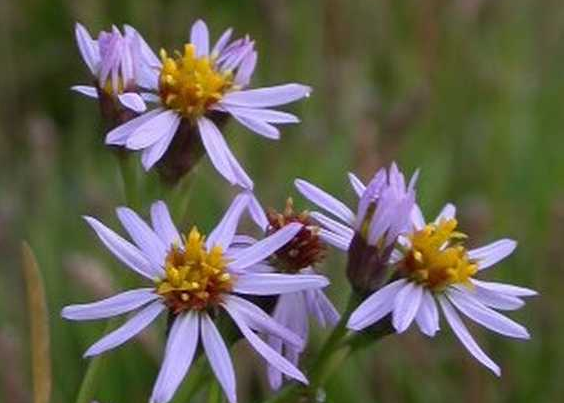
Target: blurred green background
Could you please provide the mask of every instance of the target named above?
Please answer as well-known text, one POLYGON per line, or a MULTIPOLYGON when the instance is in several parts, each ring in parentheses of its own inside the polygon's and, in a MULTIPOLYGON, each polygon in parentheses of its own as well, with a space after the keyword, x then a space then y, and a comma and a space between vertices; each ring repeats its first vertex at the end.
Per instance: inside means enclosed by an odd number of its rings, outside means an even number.
MULTIPOLYGON (((135 25, 153 47, 179 48, 187 38, 190 24, 200 16, 208 22, 215 39, 228 25, 257 39, 259 63, 253 86, 299 81, 314 86, 312 98, 293 107, 304 123, 284 129, 281 141, 269 142, 231 123, 226 130, 235 153, 257 183, 257 193, 265 205, 281 208, 296 176, 306 178, 349 201, 354 200, 345 177, 350 169, 366 180, 377 168, 397 159, 408 172, 420 167, 419 200, 428 216, 434 216, 447 200, 458 204, 463 229, 476 245, 506 236, 517 239, 520 246, 514 256, 488 273, 488 278, 509 281, 539 290, 541 295, 512 316, 529 327, 533 340, 523 343, 489 334, 476 326, 471 328, 482 345, 503 368, 503 378, 497 379, 471 358, 446 329, 431 341, 414 331, 387 339, 353 359, 328 383, 327 402, 555 402, 564 400, 564 361, 563 268, 561 253, 564 233, 564 112, 564 9, 560 0, 295 0, 187 0, 138 1, 2 0, 0 6, 0 402, 31 402, 31 378, 28 317, 19 249, 22 238, 29 241, 37 255, 46 284, 51 320, 54 402, 73 402, 87 363, 80 354, 104 332, 104 323, 71 323, 60 320, 59 311, 65 304, 91 301, 139 281, 116 263, 81 219, 82 214, 92 214, 118 229, 113 209, 124 201, 116 159, 103 145, 103 129, 96 102, 70 92, 69 86, 91 80, 75 46, 73 31, 75 20, 84 23, 92 33, 123 22, 135 25)), ((164 322, 136 341, 106 355, 99 400, 104 403, 147 402, 160 362, 164 322)), ((208 230, 231 200, 226 184, 205 158, 197 170, 186 221, 208 230)), ((241 403, 256 402, 265 390, 262 363, 242 344, 235 349, 241 403)), ((324 269, 335 280, 330 292, 340 304, 349 289, 343 275, 343 258, 334 252, 324 269)), ((324 334, 317 331, 310 348, 318 348, 324 334)), ((307 207, 301 198, 295 196, 297 207, 307 207)))

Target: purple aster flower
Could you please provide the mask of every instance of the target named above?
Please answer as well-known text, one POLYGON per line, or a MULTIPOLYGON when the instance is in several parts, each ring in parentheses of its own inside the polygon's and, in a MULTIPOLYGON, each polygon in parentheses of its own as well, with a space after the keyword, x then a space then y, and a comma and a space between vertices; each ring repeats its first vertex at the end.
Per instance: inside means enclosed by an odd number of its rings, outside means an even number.
POLYGON ((357 291, 363 292, 375 289, 384 276, 386 268, 398 236, 408 228, 410 212, 415 204, 415 185, 418 174, 414 174, 408 185, 394 162, 389 169, 381 168, 366 186, 353 174, 349 173, 350 183, 359 199, 356 214, 343 203, 316 186, 301 179, 296 180, 295 185, 302 195, 329 213, 332 217, 319 212, 312 212, 312 216, 323 227, 319 234, 321 239, 337 248, 348 252, 349 257, 347 271, 348 278, 357 291))
POLYGON ((151 206, 151 227, 134 212, 125 206, 117 209, 118 217, 134 243, 129 242, 92 217, 84 217, 107 248, 125 265, 150 281, 150 286, 131 290, 91 304, 66 306, 61 313, 64 318, 72 320, 89 320, 107 318, 136 311, 122 326, 105 336, 88 349, 84 356, 94 356, 121 345, 140 332, 165 311, 174 317, 168 338, 163 362, 152 393, 151 402, 162 403, 169 402, 191 365, 200 341, 210 364, 229 401, 236 402, 235 375, 227 347, 214 323, 214 318, 223 311, 227 313, 250 344, 267 362, 289 377, 307 384, 303 374, 259 337, 257 333, 276 336, 297 348, 302 348, 304 340, 279 324, 258 307, 241 296, 248 295, 276 295, 326 287, 329 281, 323 276, 306 274, 296 275, 257 272, 255 265, 264 265, 263 261, 293 238, 303 225, 296 223, 251 245, 242 244, 239 237, 235 235, 240 217, 245 210, 255 215, 251 194, 240 194, 233 202, 224 217, 206 240, 195 227, 186 235, 180 234, 173 223, 166 205, 159 201, 151 206))
MULTIPOLYGON (((290 197, 282 214, 272 210, 267 213, 268 223, 267 234, 275 234, 290 225, 301 224, 301 228, 290 241, 269 257, 269 264, 264 265, 263 270, 275 270, 284 274, 303 275, 315 274, 314 267, 320 263, 325 256, 325 245, 318 237, 319 228, 312 220, 307 212, 296 213, 293 209, 293 202, 290 197)), ((307 341, 309 337, 309 317, 313 317, 321 327, 335 326, 341 317, 337 310, 321 289, 311 289, 282 295, 278 298, 272 317, 279 323, 307 341)), ((297 367, 303 349, 272 334, 267 337, 268 344, 297 367)), ((268 365, 268 377, 270 385, 275 390, 281 388, 283 381, 283 373, 273 365, 268 365)))
POLYGON ((394 254, 397 275, 394 280, 370 296, 353 312, 348 323, 348 328, 359 331, 368 327, 390 314, 393 326, 398 333, 402 333, 415 321, 422 332, 432 338, 439 329, 439 304, 449 325, 461 342, 476 359, 499 376, 500 368, 485 354, 472 337, 460 317, 457 310, 473 321, 495 332, 512 338, 529 339, 529 332, 523 327, 495 310, 515 310, 524 305, 523 297, 536 295, 536 291, 511 285, 479 280, 473 277, 480 272, 491 267, 512 253, 517 243, 509 239, 503 239, 477 249, 467 250, 464 246, 465 234, 456 231, 455 206, 447 204, 434 222, 426 224, 420 210, 416 205, 412 212, 412 229, 405 237, 401 237, 401 244, 394 254))
POLYGON ((138 88, 149 84, 146 82, 148 70, 154 56, 149 50, 148 46, 139 33, 132 26, 125 25, 123 35, 117 27, 113 26, 111 32, 101 31, 97 40, 92 39, 86 28, 77 22, 75 29, 76 40, 82 57, 95 79, 95 86, 80 85, 72 87, 72 89, 89 97, 98 98, 100 93, 112 96, 117 96, 122 105, 136 112, 143 112, 147 109, 145 103, 137 92, 138 88))
POLYGON ((292 102, 308 96, 311 91, 310 87, 298 84, 288 84, 265 88, 246 90, 256 65, 257 57, 253 42, 247 37, 230 41, 232 30, 228 29, 211 48, 208 29, 204 22, 199 20, 192 26, 190 41, 182 50, 171 55, 161 49, 159 60, 154 54, 151 58, 151 75, 143 98, 155 104, 156 108, 109 132, 106 138, 106 144, 119 145, 132 150, 142 150, 142 164, 147 171, 159 161, 169 147, 181 123, 197 128, 200 139, 214 167, 232 184, 237 184, 248 189, 253 188, 253 183, 232 154, 217 124, 217 117, 231 116, 255 133, 271 139, 279 139, 280 133, 274 124, 298 123, 299 119, 291 114, 269 108, 292 102))

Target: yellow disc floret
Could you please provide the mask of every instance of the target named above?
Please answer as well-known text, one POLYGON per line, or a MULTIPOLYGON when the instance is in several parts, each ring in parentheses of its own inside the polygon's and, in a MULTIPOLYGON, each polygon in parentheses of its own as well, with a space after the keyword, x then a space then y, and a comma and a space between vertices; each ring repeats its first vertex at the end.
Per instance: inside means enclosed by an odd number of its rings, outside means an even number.
POLYGON ((161 50, 160 55, 162 63, 162 68, 159 79, 159 93, 163 104, 188 118, 194 119, 203 115, 211 105, 219 101, 227 91, 233 87, 233 73, 216 71, 214 59, 208 56, 196 57, 196 47, 192 44, 185 44, 184 53, 176 52, 174 57, 168 57, 166 50, 161 50))
POLYGON ((183 247, 176 245, 172 247, 166 259, 165 268, 166 278, 156 283, 156 292, 165 298, 165 303, 173 313, 179 313, 188 310, 202 310, 216 305, 221 302, 221 296, 225 293, 230 292, 232 288, 233 278, 226 270, 227 261, 220 246, 215 246, 208 252, 205 246, 205 237, 200 234, 196 227, 192 227, 187 239, 185 236, 183 247))
POLYGON ((400 265, 400 270, 412 280, 434 291, 439 291, 452 284, 470 284, 469 280, 477 271, 477 266, 475 262, 469 259, 467 249, 462 245, 462 241, 466 238, 465 234, 455 231, 457 224, 457 219, 442 220, 437 224, 429 224, 422 229, 413 233, 410 237, 411 245, 400 265))

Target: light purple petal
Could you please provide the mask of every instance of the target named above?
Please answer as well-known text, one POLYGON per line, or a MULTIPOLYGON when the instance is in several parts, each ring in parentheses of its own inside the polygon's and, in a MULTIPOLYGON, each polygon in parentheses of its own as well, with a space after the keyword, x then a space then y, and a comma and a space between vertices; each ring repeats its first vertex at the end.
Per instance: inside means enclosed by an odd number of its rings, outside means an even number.
POLYGON ((227 347, 215 325, 210 318, 207 313, 203 313, 201 319, 201 335, 202 341, 207 358, 214 373, 226 395, 230 403, 236 403, 237 399, 236 394, 236 387, 235 374, 232 361, 227 347))
POLYGON ((145 111, 147 107, 143 99, 139 94, 131 92, 126 93, 120 94, 119 93, 118 98, 121 104, 130 109, 136 112, 141 113, 145 111))
POLYGON ((518 297, 527 297, 534 296, 538 294, 537 292, 531 289, 502 283, 492 282, 488 282, 472 279, 472 283, 478 286, 491 291, 508 295, 518 297))
POLYGON ((238 315, 244 318, 246 324, 252 329, 261 333, 274 336, 299 349, 303 349, 306 341, 284 326, 283 323, 274 319, 267 314, 260 308, 252 303, 242 298, 233 295, 225 296, 225 302, 231 310, 236 310, 238 315))
POLYGON ((158 295, 154 293, 154 288, 142 288, 124 292, 102 300, 93 303, 76 305, 72 305, 64 307, 61 314, 63 318, 70 320, 90 320, 113 317, 136 309, 158 298, 158 295))
POLYGON ((318 235, 320 239, 326 243, 331 245, 341 250, 346 251, 348 250, 351 242, 352 238, 347 238, 324 229, 320 229, 318 235))
POLYGON ((100 61, 99 49, 97 43, 92 38, 84 26, 79 23, 75 24, 75 34, 78 46, 83 59, 86 64, 93 75, 97 75, 98 70, 100 61))
POLYGON ((322 290, 307 290, 305 292, 307 304, 311 315, 315 317, 320 326, 324 327, 328 326, 335 326, 340 319, 340 315, 335 307, 322 290))
POLYGON ((332 219, 321 213, 317 212, 312 212, 311 217, 321 224, 325 228, 334 233, 345 239, 352 239, 354 235, 354 230, 332 219))
POLYGON ((234 285, 233 290, 238 293, 253 295, 275 295, 300 291, 308 289, 325 287, 330 284, 326 277, 319 275, 305 275, 301 274, 295 275, 291 274, 269 273, 249 273, 251 274, 242 275, 238 277, 234 285))
POLYGON ((162 241, 167 250, 174 244, 180 245, 181 239, 179 232, 173 222, 167 206, 164 202, 159 200, 152 204, 151 209, 151 221, 154 231, 162 241))
POLYGON ((394 327, 398 333, 402 333, 408 328, 415 318, 421 303, 423 292, 423 287, 410 281, 409 283, 402 288, 397 294, 394 301, 394 306, 392 318, 392 322, 394 327))
POLYGON ((413 225, 416 230, 420 230, 424 228, 426 225, 425 219, 422 212, 420 208, 417 204, 415 204, 412 209, 411 214, 411 220, 413 225))
POLYGON ((266 360, 268 364, 273 366, 288 376, 301 382, 307 384, 307 380, 301 371, 300 371, 287 360, 274 350, 252 331, 247 324, 242 316, 234 309, 230 308, 228 304, 223 305, 233 319, 243 335, 255 350, 266 360))
POLYGON ((249 213, 254 222, 265 232, 269 224, 265 212, 257 198, 250 192, 250 198, 248 208, 249 213))
MULTIPOLYGON (((277 369, 271 365, 267 365, 267 375, 269 384, 272 390, 278 390, 282 386, 283 380, 283 374, 277 369)), ((267 341, 269 346, 278 354, 282 354, 283 344, 282 340, 277 337, 270 336, 267 341)))
POLYGON ((298 84, 287 84, 278 86, 242 91, 236 91, 226 94, 222 100, 222 104, 228 105, 257 108, 263 108, 286 104, 308 96, 311 92, 311 87, 298 84))
POLYGON ((227 145, 220 131, 212 121, 204 117, 198 119, 198 125, 202 142, 211 161, 214 166, 233 186, 237 181, 231 167, 230 161, 226 154, 227 145))
POLYGON ((509 337, 524 339, 529 339, 530 335, 524 327, 508 318, 487 307, 471 296, 466 293, 456 289, 450 289, 447 294, 449 299, 454 305, 460 311, 469 318, 487 328, 493 331, 509 337))
POLYGON ((287 243, 300 231, 303 225, 298 223, 292 223, 285 226, 273 234, 249 247, 243 250, 235 256, 235 260, 229 264, 228 268, 239 269, 243 269, 252 265, 260 262, 270 256, 287 243))
POLYGON ((440 328, 439 323, 439 319, 438 310, 434 299, 430 291, 424 290, 421 303, 419 309, 415 318, 418 325, 421 331, 429 337, 433 337, 440 328))
POLYGON ((159 68, 163 65, 160 60, 152 50, 144 39, 142 35, 140 35, 136 29, 129 25, 124 25, 124 30, 126 35, 133 38, 134 45, 138 46, 138 49, 142 58, 147 65, 154 68, 159 68))
POLYGON ((280 133, 278 129, 274 126, 268 123, 261 120, 255 119, 241 115, 233 114, 232 115, 235 119, 243 125, 255 133, 256 133, 270 139, 277 140, 280 138, 280 133))
MULTIPOLYGON (((470 290, 466 289, 462 290, 469 293, 483 304, 491 308, 502 310, 516 310, 524 306, 525 302, 520 298, 502 293, 496 292, 486 288, 484 288, 474 284, 474 288, 470 290)), ((465 288, 465 286, 454 286, 458 289, 465 288)))
POLYGON ((145 102, 154 103, 160 103, 161 99, 158 95, 150 92, 140 92, 139 94, 145 102))
POLYGON ((161 139, 168 136, 170 132, 174 133, 178 127, 181 119, 177 112, 170 110, 164 110, 152 119, 148 120, 138 127, 136 129, 128 138, 125 144, 128 149, 137 150, 146 148, 156 143, 161 139))
POLYGON ((191 311, 186 314, 182 314, 176 318, 169 334, 163 362, 153 389, 151 400, 152 403, 166 403, 170 401, 178 388, 189 369, 192 363, 198 343, 200 319, 197 313, 191 311))
POLYGON ((502 239, 476 249, 470 250, 468 254, 470 259, 478 261, 478 269, 481 270, 485 269, 494 265, 508 256, 515 250, 517 244, 514 240, 506 239, 502 239))
POLYGON ((225 250, 230 246, 238 226, 242 214, 247 207, 249 202, 249 195, 242 193, 235 198, 220 222, 209 236, 206 242, 206 246, 208 250, 217 245, 221 246, 225 250))
POLYGON ((94 230, 99 238, 108 249, 121 261, 136 272, 149 279, 154 280, 157 274, 152 268, 149 262, 139 249, 121 237, 113 231, 94 218, 93 217, 85 216, 84 218, 94 230))
POLYGON ((252 51, 245 56, 240 65, 238 69, 235 77, 234 82, 241 87, 245 87, 249 84, 257 63, 257 51, 252 51))
POLYGON ((439 296, 438 299, 447 320, 447 321, 457 337, 471 354, 480 362, 498 376, 501 376, 501 371, 498 365, 489 358, 477 344, 468 331, 466 327, 453 307, 443 296, 439 296))
POLYGON ((406 279, 401 279, 388 284, 371 295, 364 301, 360 304, 352 314, 346 326, 350 329, 359 331, 375 323, 391 312, 394 306, 394 301, 397 294, 406 284, 406 279))
POLYGON ((355 219, 354 213, 343 203, 318 187, 302 179, 296 179, 295 184, 298 191, 305 197, 313 203, 324 209, 328 212, 339 218, 348 224, 352 225, 355 219))
POLYGON ((259 121, 270 123, 282 124, 297 123, 300 121, 295 115, 285 112, 269 109, 250 108, 230 106, 226 106, 222 108, 236 117, 237 116, 259 121))
POLYGON ((220 54, 224 49, 228 42, 231 37, 233 31, 231 27, 223 33, 214 46, 214 47, 211 54, 213 57, 218 57, 220 54))
POLYGON ((153 322, 158 315, 166 308, 160 301, 156 301, 144 308, 136 314, 123 325, 105 336, 89 348, 84 355, 85 357, 89 357, 97 355, 114 348, 124 343, 146 328, 149 324, 153 322))
POLYGON ((142 151, 142 159, 141 159, 144 170, 147 171, 151 169, 161 158, 166 152, 176 133, 176 131, 180 123, 181 119, 179 117, 168 130, 156 143, 142 151))
POLYGON ((443 207, 443 208, 435 220, 435 224, 439 224, 442 220, 449 220, 454 218, 456 214, 456 208, 453 204, 449 203, 443 207))
POLYGON ((96 88, 92 86, 78 85, 71 87, 71 90, 92 98, 98 98, 98 93, 96 88))
POLYGON ((191 29, 190 42, 195 45, 196 51, 196 57, 201 57, 209 55, 209 31, 206 24, 203 20, 197 20, 193 25, 191 29))
POLYGON ((136 244, 150 261, 153 267, 159 274, 163 273, 162 269, 167 253, 167 249, 162 241, 144 221, 132 210, 126 207, 120 207, 116 209, 118 217, 123 226, 136 244))
POLYGON ((366 189, 366 187, 358 177, 354 174, 350 172, 349 171, 348 176, 351 185, 357 196, 361 197, 364 192, 366 189))
POLYGON ((147 122, 151 120, 165 110, 161 108, 156 109, 151 111, 143 114, 121 125, 110 131, 107 135, 105 140, 106 144, 117 145, 125 145, 127 140, 136 130, 147 122))
POLYGON ((241 166, 238 161, 232 153, 230 149, 226 145, 225 151, 225 155, 228 160, 236 180, 236 184, 247 190, 252 191, 254 186, 253 182, 245 171, 241 166))

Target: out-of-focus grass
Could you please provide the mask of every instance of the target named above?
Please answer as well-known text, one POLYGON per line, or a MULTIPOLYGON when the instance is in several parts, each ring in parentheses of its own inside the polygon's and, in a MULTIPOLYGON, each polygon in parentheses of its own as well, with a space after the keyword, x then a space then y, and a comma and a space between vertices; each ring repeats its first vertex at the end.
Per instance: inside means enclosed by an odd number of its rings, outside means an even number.
MULTIPOLYGON (((260 54, 255 85, 296 80, 314 85, 314 96, 294 108, 304 121, 298 126, 285 128, 282 140, 276 143, 257 138, 233 124, 227 129, 233 149, 257 182, 257 192, 266 205, 281 207, 295 177, 305 177, 352 201, 344 173, 352 169, 366 179, 379 166, 397 159, 409 172, 421 167, 420 202, 430 217, 448 200, 458 204, 463 226, 477 244, 508 235, 520 241, 517 254, 486 275, 536 288, 542 295, 513 316, 528 326, 534 338, 528 343, 513 342, 473 328, 481 343, 503 367, 503 378, 496 379, 470 358, 447 331, 430 341, 414 332, 387 340, 354 359, 328 384, 329 402, 432 402, 469 401, 496 402, 556 402, 564 395, 564 386, 557 376, 564 370, 562 291, 564 276, 561 252, 564 223, 564 136, 564 79, 564 10, 558 0, 347 1, 343 0, 285 1, 280 0, 112 1, 29 0, 0 3, 0 249, 2 268, 0 275, 0 402, 17 403, 30 400, 29 341, 24 286, 18 258, 20 239, 29 239, 44 272, 51 316, 54 402, 72 402, 87 362, 80 358, 86 347, 100 336, 105 324, 63 322, 57 314, 64 304, 88 301, 137 280, 113 261, 79 217, 88 213, 116 226, 112 208, 122 203, 119 175, 112 155, 105 149, 96 103, 70 93, 69 86, 89 80, 72 38, 74 21, 84 22, 92 32, 126 22, 135 25, 155 47, 179 48, 187 35, 190 22, 204 16, 216 36, 229 25, 256 38, 260 54)), ((99 399, 104 402, 145 401, 151 389, 162 348, 162 336, 156 331, 107 355, 99 399)), ((199 167, 187 220, 209 229, 224 209, 231 193, 206 160, 199 167)), ((334 279, 333 292, 337 300, 348 288, 342 273, 342 259, 334 255, 325 268, 334 279)), ((254 390, 260 365, 252 371, 238 364, 241 390, 254 390)), ((237 348, 237 356, 246 355, 246 349, 237 348)))

